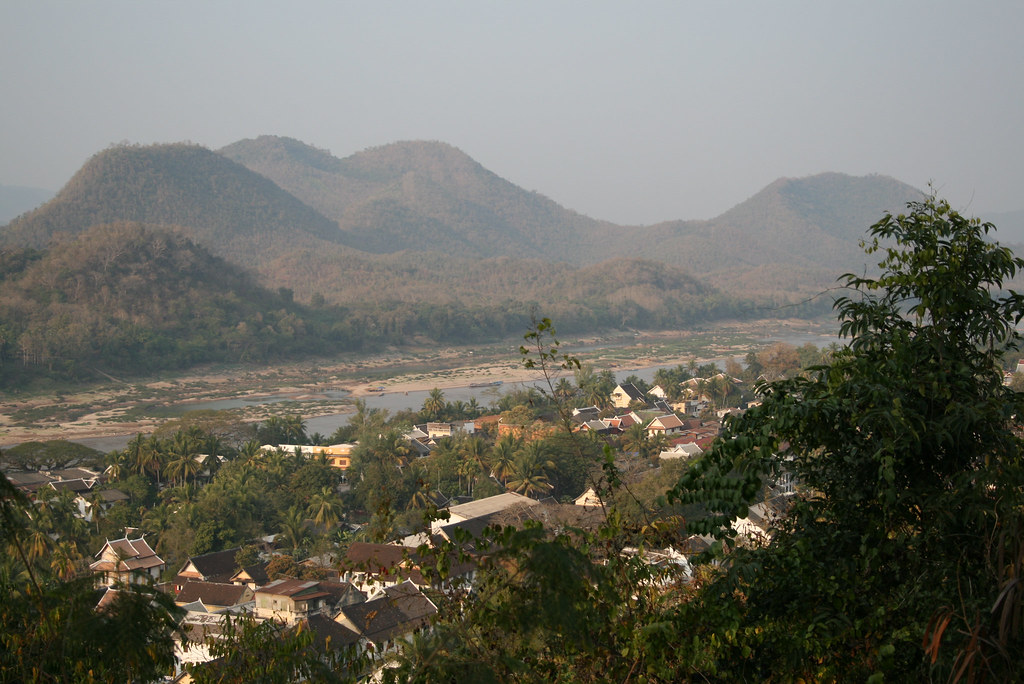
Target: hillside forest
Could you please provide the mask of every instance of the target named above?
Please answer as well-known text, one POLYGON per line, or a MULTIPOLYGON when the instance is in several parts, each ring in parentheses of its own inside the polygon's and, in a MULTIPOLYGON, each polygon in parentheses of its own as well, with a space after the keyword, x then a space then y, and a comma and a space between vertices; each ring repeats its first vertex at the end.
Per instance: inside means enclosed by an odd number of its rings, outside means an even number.
POLYGON ((244 620, 217 638, 219 659, 186 668, 197 681, 295 680, 356 681, 371 675, 387 682, 481 681, 490 682, 1019 681, 1024 648, 1024 593, 1020 592, 1024 526, 1023 393, 1003 372, 1005 358, 1020 349, 1024 296, 1001 288, 1024 264, 1008 249, 986 240, 993 226, 965 218, 935 197, 874 223, 865 249, 878 257, 878 275, 846 275, 849 295, 836 301, 837 321, 849 344, 824 350, 783 348, 750 356, 720 376, 696 363, 660 371, 654 380, 677 395, 692 386, 709 398, 711 411, 740 402, 747 408, 723 419, 720 435, 691 457, 663 459, 664 436, 630 429, 613 436, 578 428, 571 409, 589 408, 608 418, 618 413, 601 404, 616 382, 610 372, 590 368, 562 351, 551 320, 536 320, 521 339, 523 363, 548 379, 547 388, 508 391, 490 408, 512 432, 456 435, 424 454, 402 435, 415 423, 479 416, 482 407, 446 402, 440 389, 430 394, 419 412, 393 416, 359 405, 351 424, 329 436, 307 436, 301 416, 276 416, 248 429, 208 414, 183 420, 111 454, 67 453, 57 445, 22 445, 3 458, 53 467, 89 462, 103 466, 128 499, 109 508, 89 500, 90 519, 77 516, 70 491, 42 491, 33 503, 0 477, 0 523, 9 552, 0 559, 1 672, 23 681, 45 681, 73 665, 80 681, 151 680, 170 669, 176 620, 182 613, 145 582, 100 612, 88 610, 93 590, 81 573, 93 546, 127 524, 151 532, 158 550, 179 563, 192 554, 236 548, 235 564, 243 569, 263 557, 267 574, 317 581, 335 568, 331 558, 360 541, 393 541, 445 517, 438 497, 477 500, 506 490, 547 501, 445 541, 433 537, 415 552, 437 614, 397 649, 348 651, 306 629, 280 630, 244 620), (345 473, 318 458, 270 445, 340 440, 357 442, 345 473), (756 534, 740 524, 769 506, 778 517, 756 534), (599 503, 586 513, 570 502, 589 486, 599 503), (108 642, 122 629, 129 635, 127 656, 108 642), (455 581, 454 567, 466 562, 474 568, 465 581, 455 581), (273 531, 274 553, 256 547, 273 531))
POLYGON ((582 216, 503 180, 450 145, 422 142, 395 143, 341 159, 291 139, 268 136, 236 143, 216 152, 190 144, 110 147, 93 156, 53 199, 0 229, 0 387, 30 386, 182 368, 219 361, 263 363, 392 345, 472 342, 512 338, 538 314, 553 317, 564 334, 637 329, 683 329, 727 318, 822 315, 831 305, 826 293, 842 272, 860 270, 859 229, 881 211, 918 197, 920 192, 885 177, 854 178, 837 174, 781 180, 714 220, 623 227, 582 216))

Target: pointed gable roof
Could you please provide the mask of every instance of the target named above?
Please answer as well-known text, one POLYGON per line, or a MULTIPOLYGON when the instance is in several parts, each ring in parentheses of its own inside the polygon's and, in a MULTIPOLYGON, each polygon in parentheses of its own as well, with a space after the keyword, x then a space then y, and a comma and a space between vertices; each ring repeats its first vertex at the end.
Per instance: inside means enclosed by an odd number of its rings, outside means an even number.
POLYGON ((236 554, 240 551, 240 546, 230 549, 198 555, 189 558, 178 574, 180 576, 188 576, 197 575, 199 579, 209 582, 230 582, 238 567, 235 561, 236 554))
POLYGON ((164 562, 142 537, 130 540, 126 537, 115 541, 107 540, 96 556, 98 560, 89 565, 92 572, 129 572, 135 570, 147 570, 163 566, 164 562))

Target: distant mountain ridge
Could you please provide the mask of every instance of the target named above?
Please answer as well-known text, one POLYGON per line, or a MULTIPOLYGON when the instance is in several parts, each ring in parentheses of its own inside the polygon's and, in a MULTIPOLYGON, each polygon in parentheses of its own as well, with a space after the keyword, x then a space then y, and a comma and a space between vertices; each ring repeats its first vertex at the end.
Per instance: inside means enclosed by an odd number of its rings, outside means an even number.
POLYGON ((264 251, 338 240, 337 225, 277 186, 272 181, 205 148, 187 144, 150 145, 111 147, 91 157, 50 202, 10 223, 0 234, 5 243, 42 248, 57 234, 77 234, 95 225, 124 221, 181 228, 215 254, 248 266, 258 263, 264 251))
MULTIPOLYGON (((369 348, 385 344, 456 342, 495 339, 523 332, 535 315, 551 316, 564 334, 627 328, 676 329, 749 314, 798 316, 826 310, 830 302, 814 295, 866 261, 858 243, 870 223, 922 196, 918 190, 885 176, 852 177, 839 173, 776 181, 736 207, 709 221, 671 221, 649 226, 622 226, 586 217, 502 179, 449 144, 403 141, 340 158, 295 140, 266 136, 230 145, 219 153, 191 144, 113 147, 95 154, 53 199, 0 228, 0 308, 7 342, 0 355, 23 360, 16 373, 21 376, 81 377, 92 368, 112 369, 121 356, 135 369, 181 367, 208 360, 248 360, 369 348)), ((0 385, 13 382, 14 363, 0 364, 0 385)))
POLYGON ((736 207, 708 221, 673 221, 647 226, 622 226, 577 214, 536 193, 527 192, 489 172, 459 150, 443 143, 402 142, 363 151, 342 159, 293 139, 264 136, 226 146, 221 153, 264 175, 331 218, 353 239, 344 242, 367 252, 385 253, 408 249, 476 257, 521 256, 586 265, 612 258, 639 257, 675 264, 695 274, 710 276, 720 287, 740 287, 751 269, 812 275, 813 283, 793 283, 794 293, 816 288, 864 260, 857 242, 885 210, 900 211, 908 201, 922 197, 920 190, 880 175, 856 177, 833 172, 799 179, 779 179, 736 207))
MULTIPOLYGON (((1 243, 41 247, 58 233, 74 234, 101 222, 136 221, 151 225, 176 226, 215 254, 258 272, 264 285, 292 288, 300 298, 319 292, 333 302, 348 302, 352 288, 339 264, 373 262, 374 282, 385 289, 409 289, 402 279, 410 261, 432 252, 451 259, 532 259, 587 267, 613 259, 648 259, 677 267, 710 285, 743 296, 801 297, 831 284, 840 273, 862 267, 865 258, 858 244, 867 227, 887 210, 900 211, 907 201, 922 197, 920 191, 885 176, 854 177, 833 172, 799 179, 780 179, 722 215, 706 221, 673 221, 647 226, 622 226, 586 217, 502 179, 453 146, 438 142, 406 141, 369 149, 342 159, 292 138, 264 136, 228 145, 218 153, 193 145, 126 146, 107 149, 92 157, 51 202, 0 229, 1 243), (333 273, 335 280, 311 279, 303 271, 333 273)), ((500 262, 502 268, 516 268, 513 262, 500 262)))
POLYGON ((341 225, 345 243, 373 253, 386 253, 406 249, 443 252, 478 257, 517 256, 576 262, 576 251, 563 245, 586 239, 590 233, 618 228, 613 224, 584 217, 536 193, 527 192, 492 173, 453 146, 438 142, 406 141, 369 149, 342 159, 289 138, 266 136, 240 141, 221 149, 220 153, 267 177, 341 225))

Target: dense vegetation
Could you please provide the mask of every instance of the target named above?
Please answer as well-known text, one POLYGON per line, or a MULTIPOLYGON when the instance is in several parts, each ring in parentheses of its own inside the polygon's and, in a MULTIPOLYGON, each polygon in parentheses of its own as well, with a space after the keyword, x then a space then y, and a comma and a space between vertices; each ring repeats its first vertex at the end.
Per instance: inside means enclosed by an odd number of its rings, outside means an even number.
MULTIPOLYGON (((493 527, 473 543, 478 570, 471 593, 436 593, 440 617, 381 673, 385 681, 703 681, 1019 681, 1024 648, 1024 595, 1020 591, 1024 549, 1024 443, 1019 436, 1024 397, 1002 381, 1001 356, 1021 341, 1014 327, 1024 316, 1024 296, 998 291, 1024 262, 984 239, 992 226, 963 218, 938 199, 929 199, 873 225, 869 251, 882 253, 879 277, 846 276, 853 295, 835 303, 849 347, 826 350, 779 348, 749 357, 743 375, 782 376, 760 385, 761 403, 726 423, 724 434, 698 459, 655 468, 651 451, 628 432, 609 442, 542 427, 567 422, 567 411, 609 391, 610 378, 561 353, 549 320, 541 320, 525 337, 526 363, 549 379, 549 390, 506 393, 496 407, 505 423, 540 431, 533 440, 467 435, 439 445, 428 457, 416 458, 399 434, 410 422, 476 415, 480 407, 450 404, 435 390, 416 414, 391 417, 360 405, 351 425, 328 439, 357 438, 348 493, 337 493, 338 471, 301 455, 220 444, 215 425, 181 426, 170 436, 141 437, 109 458, 116 484, 133 497, 93 520, 96 532, 135 523, 159 535, 161 552, 172 558, 237 544, 273 529, 281 533, 274 572, 315 576, 294 561, 327 548, 343 549, 351 538, 339 522, 360 520, 364 539, 391 539, 425 528, 439 492, 480 497, 505 489, 566 500, 588 484, 603 498, 605 515, 591 525, 547 508, 544 520, 493 527), (732 524, 767 496, 782 476, 794 476, 798 486, 783 519, 761 538, 740 534, 732 524), (642 554, 667 546, 686 548, 696 532, 714 543, 689 566, 649 564, 642 554), (226 457, 219 469, 202 471, 191 456, 202 452, 226 457), (807 359, 817 364, 793 373, 807 359)), ((0 478, 3 529, 10 552, 0 559, 5 670, 29 680, 43 680, 59 654, 95 642, 75 638, 92 625, 55 605, 87 606, 82 585, 58 583, 82 565, 82 543, 92 532, 69 508, 69 493, 46 493, 26 517, 27 503, 0 478)), ((214 670, 230 682, 251 679, 256 662, 269 679, 319 663, 319 653, 296 650, 273 634, 245 630, 225 647, 238 671, 214 670), (250 657, 267 649, 292 655, 271 663, 250 657)), ((167 661, 168 608, 137 602, 135 637, 154 645, 132 661, 111 663, 102 647, 79 656, 103 681, 145 676, 167 661)), ((295 416, 260 423, 254 436, 300 443, 310 439, 295 416)), ((442 546, 424 571, 444 573, 445 561, 465 548, 442 546)), ((666 384, 689 379, 690 368, 680 366, 659 375, 666 384)), ((343 680, 355 672, 339 663, 330 676, 343 680)), ((119 610, 102 618, 122 624, 119 610)))
POLYGON ((75 238, 59 241, 46 250, 8 249, 0 253, 0 387, 16 387, 37 379, 82 380, 101 374, 130 376, 218 361, 261 363, 371 348, 383 343, 492 340, 512 335, 526 326, 534 309, 545 306, 564 318, 567 332, 629 327, 680 327, 743 313, 749 305, 719 295, 671 268, 647 262, 618 262, 581 271, 532 263, 532 270, 523 270, 514 262, 466 262, 466 271, 448 270, 441 259, 410 259, 404 287, 388 288, 395 270, 336 263, 337 271, 315 271, 310 264, 292 264, 305 291, 335 281, 345 293, 345 306, 329 306, 319 291, 310 296, 319 306, 300 305, 289 288, 265 289, 248 273, 211 254, 178 231, 147 228, 142 224, 120 223, 93 227, 75 238))

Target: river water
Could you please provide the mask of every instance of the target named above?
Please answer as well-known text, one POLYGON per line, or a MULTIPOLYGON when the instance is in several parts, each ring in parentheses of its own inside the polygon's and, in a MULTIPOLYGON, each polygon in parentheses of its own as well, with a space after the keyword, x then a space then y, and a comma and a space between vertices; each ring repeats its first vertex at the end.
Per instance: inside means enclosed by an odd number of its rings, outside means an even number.
MULTIPOLYGON (((532 384, 541 389, 548 390, 541 378, 533 383, 505 383, 499 386, 481 387, 456 387, 443 390, 445 400, 449 402, 476 400, 481 407, 489 407, 496 404, 501 395, 516 388, 532 384)), ((386 410, 391 414, 406 410, 420 410, 429 394, 429 390, 373 394, 362 397, 368 407, 386 410)), ((198 402, 181 406, 187 410, 209 409, 222 410, 247 406, 270 405, 289 401, 295 398, 286 395, 272 395, 264 397, 250 397, 198 402)), ((308 434, 319 433, 327 436, 348 423, 352 412, 346 412, 309 418, 305 420, 308 434)), ((78 439, 74 441, 105 452, 124 448, 135 434, 78 439)), ((762 341, 769 342, 781 341, 798 346, 810 342, 822 348, 832 342, 843 343, 840 339, 833 336, 807 333, 790 335, 781 340, 773 339, 762 341)), ((656 371, 662 368, 673 368, 678 364, 667 364, 634 369, 622 369, 614 372, 617 382, 634 375, 650 383, 656 371)), ((324 393, 329 399, 340 399, 348 395, 347 391, 337 390, 324 393)), ((725 358, 714 361, 718 366, 724 370, 725 358)))

